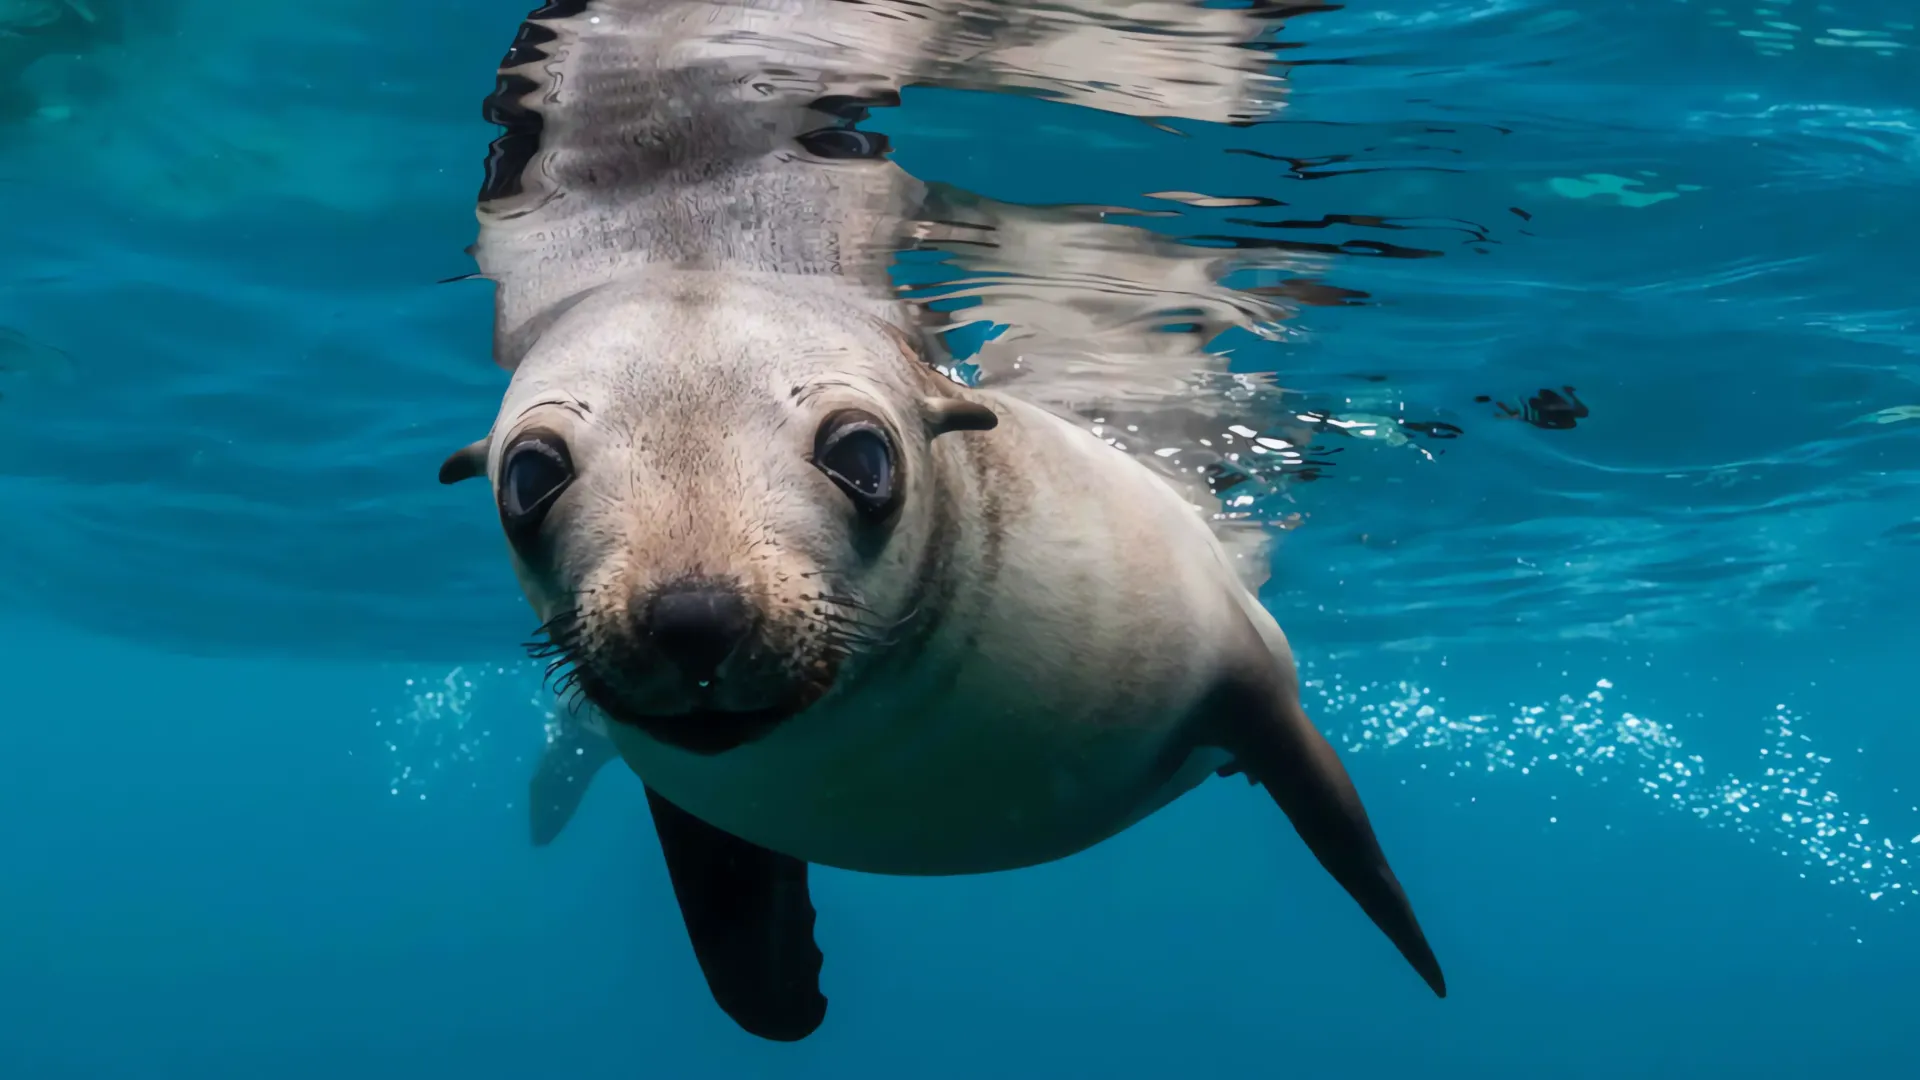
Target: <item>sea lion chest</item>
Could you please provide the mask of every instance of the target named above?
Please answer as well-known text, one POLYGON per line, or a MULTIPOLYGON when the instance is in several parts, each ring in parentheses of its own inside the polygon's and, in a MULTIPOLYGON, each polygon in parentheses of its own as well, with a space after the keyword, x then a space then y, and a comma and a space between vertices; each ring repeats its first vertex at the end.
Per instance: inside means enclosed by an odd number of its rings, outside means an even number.
POLYGON ((884 874, 951 874, 1011 869, 1065 857, 1110 837, 1202 781, 1225 760, 1223 753, 1193 750, 1196 716, 1223 668, 1245 649, 1246 618, 1231 571, 1204 521, 1165 482, 1090 435, 1036 409, 1011 407, 991 437, 1017 443, 1046 499, 1018 508, 989 587, 962 562, 935 634, 904 656, 892 656, 755 743, 706 758, 659 743, 636 730, 613 726, 623 756, 645 782, 689 812, 746 839, 810 862, 884 874))
POLYGON ((633 771, 668 799, 729 832, 809 862, 865 872, 926 875, 988 872, 1037 864, 1070 855, 1115 834, 1206 778, 1223 760, 1213 752, 1193 753, 1183 730, 1193 695, 1179 682, 1120 707, 1092 686, 1078 702, 1062 692, 1083 681, 1060 675, 1050 687, 1015 669, 992 664, 985 655, 954 679, 867 685, 806 712, 759 742, 707 758, 664 745, 635 730, 614 725, 613 736, 633 771))

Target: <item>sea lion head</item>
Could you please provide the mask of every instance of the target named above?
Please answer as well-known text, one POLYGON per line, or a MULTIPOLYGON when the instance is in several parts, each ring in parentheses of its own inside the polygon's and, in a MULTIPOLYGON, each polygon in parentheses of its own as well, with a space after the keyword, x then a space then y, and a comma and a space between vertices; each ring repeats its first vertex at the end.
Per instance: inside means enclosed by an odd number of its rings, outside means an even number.
POLYGON ((914 623, 924 554, 935 542, 943 490, 933 441, 949 431, 991 429, 996 416, 922 361, 905 334, 862 309, 825 297, 691 274, 588 296, 554 318, 517 367, 490 436, 450 456, 440 472, 443 483, 485 475, 491 482, 514 567, 565 681, 614 720, 688 751, 715 755, 759 738, 855 677, 914 623))

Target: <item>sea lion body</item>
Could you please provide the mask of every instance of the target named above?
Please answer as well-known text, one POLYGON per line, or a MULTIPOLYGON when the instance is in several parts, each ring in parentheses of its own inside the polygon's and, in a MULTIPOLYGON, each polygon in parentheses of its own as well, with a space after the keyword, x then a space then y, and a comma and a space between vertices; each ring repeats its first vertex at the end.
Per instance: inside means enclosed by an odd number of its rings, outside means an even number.
MULTIPOLYGON (((1226 761, 1223 751, 1195 745, 1196 706, 1225 664, 1262 654, 1292 678, 1291 656, 1277 622, 1248 596, 1202 515, 1168 484, 1086 430, 1008 395, 982 391, 970 395, 999 418, 992 432, 957 432, 929 444, 942 498, 936 551, 910 568, 915 614, 879 665, 757 741, 715 757, 668 746, 583 704, 587 725, 565 717, 553 767, 580 784, 602 760, 589 749, 604 731, 635 772, 673 802, 736 835, 814 863, 881 874, 956 874, 1011 869, 1064 857, 1116 834, 1203 781, 1226 761), (873 807, 913 807, 908 814, 875 814, 873 807)), ((708 278, 722 282, 698 324, 714 332, 760 322, 768 338, 806 324, 838 299, 779 279, 659 270, 627 300, 596 298, 557 323, 550 341, 570 348, 572 323, 619 323, 633 339, 672 335, 685 309, 654 303, 672 280, 708 292, 708 278)), ((521 371, 534 397, 600 379, 588 372, 607 343, 587 335, 573 357, 537 351, 521 371)), ((773 360, 747 375, 771 398, 803 374, 773 360)), ((688 403, 721 427, 728 394, 688 403)), ((688 501, 709 506, 729 488, 723 480, 688 501)), ((900 365, 907 360, 875 333, 879 356, 900 365)), ((536 810, 577 803, 535 796, 536 810)), ((741 435, 741 454, 751 454, 758 436, 741 435)), ((858 321, 866 312, 855 307, 833 317, 858 321)), ((720 538, 717 559, 740 541, 720 538)), ((663 359, 688 355, 672 348, 652 352, 663 359)), ((700 372, 732 387, 731 374, 700 372)), ((560 825, 535 829, 548 842, 560 825)))
MULTIPOLYGON (((663 795, 722 829, 810 862, 879 874, 957 874, 1012 869, 1064 857, 1112 836, 1202 781, 1225 762, 1225 754, 1194 745, 1200 706, 1221 669, 1268 647, 1217 544, 1199 515, 1163 482, 1081 428, 1011 398, 981 393, 1000 420, 994 431, 946 437, 932 444, 952 514, 942 546, 914 586, 926 606, 877 668, 759 740, 717 758, 688 753, 616 724, 610 730, 626 762, 663 795)), ((1252 606, 1280 650, 1286 648, 1270 615, 1252 606)))
MULTIPOLYGON (((1100 293, 1055 323, 1089 357, 1172 311, 1239 312, 1195 252, 1092 217, 1050 234, 1043 218, 931 191, 888 160, 886 141, 855 126, 914 79, 969 85, 968 67, 1012 55, 1046 56, 1046 83, 1117 107, 1106 69, 1136 71, 1122 108, 1235 118, 1264 93, 1248 12, 1146 0, 1101 18, 1010 3, 976 11, 905 0, 567 0, 534 12, 506 57, 487 114, 506 128, 489 152, 475 256, 496 287, 495 360, 514 373, 490 432, 442 464, 442 483, 485 477, 568 709, 532 783, 533 840, 551 841, 614 748, 641 780, 688 936, 714 998, 746 1031, 778 1041, 806 1038, 826 1015, 806 872, 812 863, 878 873, 936 875, 1010 870, 1068 856, 1118 833, 1217 772, 1241 772, 1267 790, 1314 854, 1439 995, 1445 981, 1338 757, 1302 711, 1289 645, 1195 504, 1141 461, 1046 407, 956 378, 931 315, 902 301, 888 269, 896 251, 933 241, 1058 254, 1062 273, 1195 284, 1100 293), (1207 42, 1169 55, 1151 24, 1203 27, 1207 42), (1199 56, 1219 57, 1217 88, 1198 93, 1184 72, 1199 56)), ((1173 364, 1197 349, 1162 334, 1139 355, 1173 364)), ((1054 304, 1013 304, 1040 320, 1054 304)))

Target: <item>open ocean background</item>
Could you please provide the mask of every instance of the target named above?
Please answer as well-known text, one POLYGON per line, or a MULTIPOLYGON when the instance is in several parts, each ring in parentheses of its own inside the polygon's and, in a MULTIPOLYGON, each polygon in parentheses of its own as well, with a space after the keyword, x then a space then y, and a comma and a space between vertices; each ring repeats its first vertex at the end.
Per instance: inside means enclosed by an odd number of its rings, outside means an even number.
MULTIPOLYGON (((0 115, 0 1068, 4 1080, 640 1077, 1308 1077, 1509 1080, 1920 1076, 1920 706, 1920 34, 1909 2, 1360 2, 1295 18, 1280 35, 1292 96, 1275 123, 1168 131, 1084 109, 982 93, 923 92, 875 118, 908 170, 1015 202, 1122 202, 1169 189, 1282 198, 1288 237, 1328 245, 1324 280, 1368 301, 1305 309, 1265 356, 1317 408, 1458 426, 1454 440, 1327 437, 1324 475, 1289 492, 1304 523, 1284 535, 1265 595, 1307 664, 1309 709, 1338 742, 1448 975, 1450 998, 1435 1001, 1256 791, 1216 780, 1107 845, 1018 874, 922 881, 814 871, 829 1020, 801 1045, 755 1041, 713 1006, 688 948, 637 782, 609 768, 553 848, 528 847, 523 799, 546 708, 518 645, 531 629, 486 499, 432 482, 440 458, 485 430, 506 376, 490 365, 488 289, 434 281, 468 272, 488 89, 528 0, 311 1, 91 0, 104 29, 41 55, 0 31, 0 87, 30 60, 0 115), (1495 419, 1496 406, 1569 385, 1592 411, 1569 430, 1495 419), (1381 242, 1428 254, 1376 258, 1381 242)), ((0 0, 0 26, 23 25, 39 0, 0 0)))

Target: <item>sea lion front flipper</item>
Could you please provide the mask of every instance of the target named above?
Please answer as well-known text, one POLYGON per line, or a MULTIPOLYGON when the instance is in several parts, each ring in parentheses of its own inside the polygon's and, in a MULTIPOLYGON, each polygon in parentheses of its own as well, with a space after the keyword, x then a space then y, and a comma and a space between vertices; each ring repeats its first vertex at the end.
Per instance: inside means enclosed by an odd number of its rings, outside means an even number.
POLYGON ((815 1031, 823 1020, 828 1002, 818 987, 823 957, 813 938, 815 914, 808 891, 807 863, 742 840, 687 813, 648 787, 647 796, 674 890, 695 953, 716 1003, 747 1032, 774 1041, 798 1041, 815 1031))
POLYGON ((533 846, 547 846, 562 832, 576 812, 593 778, 604 765, 618 757, 617 747, 604 733, 563 713, 537 765, 529 784, 530 837, 533 846))
POLYGON ((1293 678, 1285 678, 1277 668, 1256 677, 1233 677, 1218 693, 1210 717, 1215 726, 1212 741, 1234 755, 1234 765, 1267 790, 1323 867, 1352 896, 1438 996, 1446 997, 1444 974, 1377 840, 1364 806, 1334 748, 1312 724, 1300 704, 1293 678))

